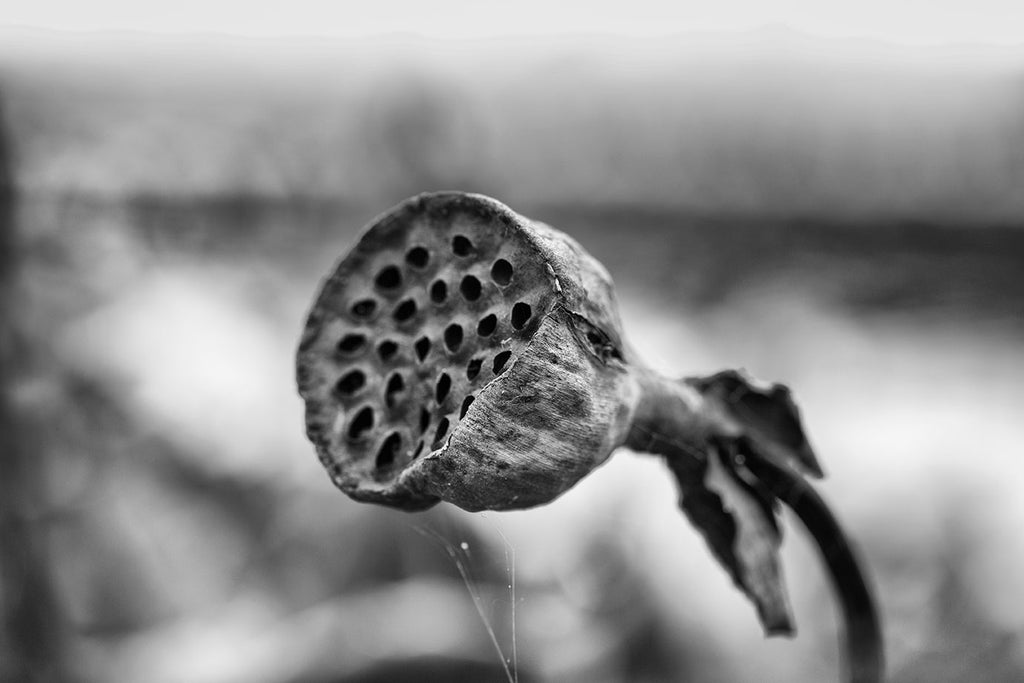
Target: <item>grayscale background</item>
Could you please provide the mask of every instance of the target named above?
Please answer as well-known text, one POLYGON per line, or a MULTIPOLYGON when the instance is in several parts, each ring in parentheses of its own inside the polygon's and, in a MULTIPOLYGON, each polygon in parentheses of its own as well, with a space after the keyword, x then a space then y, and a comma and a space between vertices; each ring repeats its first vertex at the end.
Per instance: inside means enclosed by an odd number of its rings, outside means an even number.
POLYGON ((735 367, 792 385, 829 478, 819 487, 857 543, 878 593, 893 683, 1024 680, 1024 19, 1012 6, 946 2, 888 10, 876 3, 814 17, 814 4, 791 3, 775 14, 735 1, 736 16, 659 15, 650 1, 617 10, 606 2, 550 11, 534 1, 486 14, 472 3, 444 2, 429 10, 401 1, 363 10, 303 2, 271 12, 225 2, 122 15, 74 8, 0 19, 0 680, 170 683, 506 681, 500 657, 511 660, 520 682, 837 681, 839 662, 837 611, 815 551, 792 516, 785 516, 784 566, 799 629, 796 639, 763 639, 754 612, 677 509, 673 482, 656 459, 622 451, 561 499, 525 512, 469 514, 446 505, 414 515, 352 502, 333 488, 303 434, 302 406, 293 384, 293 355, 307 308, 320 280, 375 215, 411 194, 444 188, 483 192, 571 234, 607 266, 616 282, 629 338, 652 365, 675 376, 735 367))

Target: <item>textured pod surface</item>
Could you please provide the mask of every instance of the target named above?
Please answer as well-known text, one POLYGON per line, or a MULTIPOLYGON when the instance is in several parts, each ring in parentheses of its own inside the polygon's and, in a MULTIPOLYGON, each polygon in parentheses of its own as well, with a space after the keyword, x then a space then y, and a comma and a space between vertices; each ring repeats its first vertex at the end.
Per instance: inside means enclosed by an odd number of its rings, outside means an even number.
POLYGON ((440 193, 412 198, 375 220, 323 285, 309 315, 297 357, 298 390, 306 403, 307 433, 334 482, 353 498, 416 510, 444 499, 471 510, 526 507, 550 501, 601 462, 624 440, 635 402, 633 386, 622 357, 620 325, 609 275, 578 244, 549 227, 529 221, 490 198, 460 193, 440 193))

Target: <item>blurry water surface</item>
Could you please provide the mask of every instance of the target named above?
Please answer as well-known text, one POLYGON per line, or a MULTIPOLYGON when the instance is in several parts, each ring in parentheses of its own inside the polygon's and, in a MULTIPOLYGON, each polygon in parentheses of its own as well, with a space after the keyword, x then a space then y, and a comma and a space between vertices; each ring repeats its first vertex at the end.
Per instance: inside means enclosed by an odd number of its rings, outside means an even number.
POLYGON ((523 681, 814 681, 835 679, 838 664, 835 608, 812 548, 789 517, 784 564, 800 630, 797 639, 765 641, 750 608, 676 509, 673 486, 657 460, 623 451, 558 501, 530 512, 470 514, 445 506, 415 516, 354 503, 332 488, 304 437, 292 366, 297 336, 317 283, 375 214, 415 192, 434 189, 481 190, 576 237, 615 277, 628 335, 652 366, 679 375, 737 366, 793 386, 829 476, 821 488, 861 548, 883 609, 893 681, 1006 681, 1024 679, 1024 461, 1024 192, 1024 62, 846 45, 820 59, 821 44, 754 36, 742 45, 465 45, 408 42, 330 46, 123 44, 120 48, 33 35, 0 63, 0 88, 12 185, 14 262, 5 295, 5 483, 0 679, 104 681, 506 681, 501 656, 523 681))

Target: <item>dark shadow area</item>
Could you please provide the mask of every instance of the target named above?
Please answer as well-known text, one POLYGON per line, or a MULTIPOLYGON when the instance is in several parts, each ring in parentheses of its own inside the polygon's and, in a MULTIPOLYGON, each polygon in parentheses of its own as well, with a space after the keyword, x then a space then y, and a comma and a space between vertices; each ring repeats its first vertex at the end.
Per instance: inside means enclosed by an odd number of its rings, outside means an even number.
POLYGON ((6 653, 0 660, 0 681, 47 681, 67 678, 65 628, 58 599, 52 591, 45 516, 47 505, 43 480, 45 463, 39 450, 38 431, 16 403, 19 385, 32 375, 35 362, 32 341, 24 328, 26 316, 19 290, 20 253, 15 221, 17 211, 11 143, 6 124, 4 93, 0 91, 0 617, 0 650, 6 653))

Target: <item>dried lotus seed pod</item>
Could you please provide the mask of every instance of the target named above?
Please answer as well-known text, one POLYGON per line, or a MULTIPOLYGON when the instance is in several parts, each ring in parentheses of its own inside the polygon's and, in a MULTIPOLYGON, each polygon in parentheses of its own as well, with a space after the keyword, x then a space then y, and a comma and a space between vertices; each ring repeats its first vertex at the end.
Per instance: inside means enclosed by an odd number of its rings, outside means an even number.
POLYGON ((788 504, 808 528, 822 552, 842 606, 847 630, 849 681, 879 682, 884 669, 877 611, 853 550, 827 507, 802 476, 823 476, 787 388, 731 371, 676 381, 648 370, 624 341, 611 279, 603 267, 566 234, 521 216, 487 196, 450 192, 416 196, 375 219, 321 287, 309 314, 297 353, 297 381, 306 406, 306 430, 333 482, 352 498, 415 511, 445 500, 470 511, 526 508, 550 502, 606 460, 619 445, 663 456, 680 487, 680 505, 739 588, 753 601, 767 634, 793 633, 792 617, 778 565, 777 501, 788 504))
POLYGON ((624 441, 629 430, 637 389, 621 358, 621 329, 610 278, 604 268, 564 234, 519 216, 500 203, 481 196, 449 193, 419 196, 378 218, 326 281, 310 313, 298 355, 298 386, 307 406, 307 432, 334 482, 354 499, 419 510, 444 499, 468 510, 526 508, 551 501, 604 461, 624 441))

